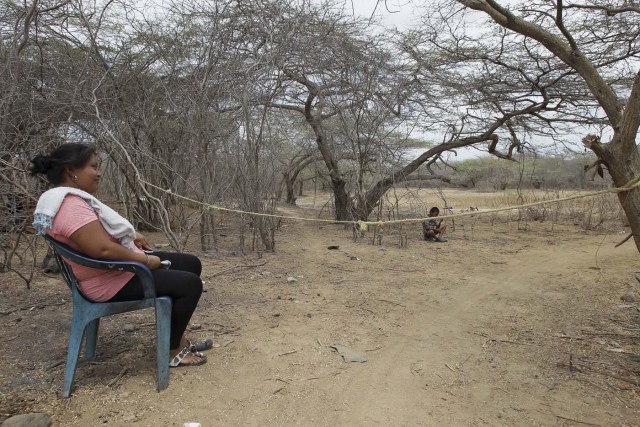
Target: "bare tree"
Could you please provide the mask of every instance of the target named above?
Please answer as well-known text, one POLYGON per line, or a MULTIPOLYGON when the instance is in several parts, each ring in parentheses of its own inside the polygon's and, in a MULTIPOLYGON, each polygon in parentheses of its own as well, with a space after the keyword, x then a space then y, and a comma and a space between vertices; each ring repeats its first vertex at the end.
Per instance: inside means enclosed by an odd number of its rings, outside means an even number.
MULTIPOLYGON (((612 178, 615 185, 621 187, 634 179, 640 167, 640 156, 636 142, 640 119, 640 74, 638 70, 638 60, 640 56, 640 29, 639 23, 640 9, 624 1, 593 2, 589 1, 566 4, 561 0, 554 2, 528 2, 520 6, 508 6, 492 0, 459 0, 455 2, 467 9, 483 12, 496 27, 507 30, 504 36, 520 40, 520 49, 535 52, 540 64, 553 63, 558 71, 569 76, 575 75, 579 77, 589 96, 573 106, 575 115, 584 118, 588 124, 599 124, 603 129, 602 134, 590 134, 583 138, 584 145, 596 154, 598 161, 595 167, 604 166, 612 178), (544 55, 538 52, 538 47, 542 47, 549 55, 544 55)), ((618 193, 618 197, 629 221, 636 245, 640 251, 640 189, 635 188, 618 193)), ((556 96, 563 97, 563 91, 559 88, 556 96)))

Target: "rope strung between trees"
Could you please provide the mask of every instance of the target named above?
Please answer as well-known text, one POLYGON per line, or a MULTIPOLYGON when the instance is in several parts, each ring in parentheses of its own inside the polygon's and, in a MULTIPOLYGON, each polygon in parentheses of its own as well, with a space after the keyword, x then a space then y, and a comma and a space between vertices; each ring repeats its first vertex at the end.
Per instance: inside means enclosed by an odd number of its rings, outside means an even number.
POLYGON ((139 181, 153 188, 157 189, 173 196, 179 198, 201 205, 208 209, 254 216, 296 220, 316 222, 339 223, 354 223, 358 221, 341 221, 325 219, 319 219, 290 216, 276 215, 271 214, 250 212, 236 209, 227 208, 198 201, 194 199, 175 193, 170 189, 164 189, 139 178, 139 181))
MULTIPOLYGON (((139 181, 151 187, 178 198, 203 206, 208 210, 212 209, 220 211, 253 216, 282 219, 288 219, 302 221, 319 222, 339 224, 358 224, 382 226, 393 224, 401 223, 422 222, 431 218, 414 218, 385 221, 334 220, 328 219, 307 218, 291 216, 251 212, 223 207, 199 201, 179 194, 174 192, 170 189, 164 189, 139 178, 139 181)), ((515 206, 480 211, 464 212, 458 214, 442 215, 437 216, 440 219, 453 219, 461 217, 480 215, 514 210, 568 201, 582 198, 593 197, 610 193, 619 193, 629 191, 640 186, 640 175, 629 181, 624 185, 620 187, 610 187, 605 190, 550 200, 536 202, 515 206)))

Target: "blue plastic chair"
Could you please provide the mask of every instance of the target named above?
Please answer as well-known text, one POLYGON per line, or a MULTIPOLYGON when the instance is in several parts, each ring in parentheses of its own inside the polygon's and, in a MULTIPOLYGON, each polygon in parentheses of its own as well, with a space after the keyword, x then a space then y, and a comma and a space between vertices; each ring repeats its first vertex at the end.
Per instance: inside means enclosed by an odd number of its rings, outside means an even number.
POLYGON ((70 396, 83 339, 86 335, 85 360, 91 360, 95 355, 100 318, 116 314, 154 307, 156 316, 157 386, 158 392, 168 387, 169 378, 169 348, 172 299, 168 297, 155 297, 154 278, 147 266, 136 262, 110 261, 94 259, 81 254, 64 244, 45 234, 44 237, 53 250, 62 275, 72 294, 73 309, 63 393, 65 399, 70 396), (115 302, 93 302, 82 295, 76 278, 66 260, 91 268, 132 272, 139 277, 143 287, 144 299, 131 301, 115 302))

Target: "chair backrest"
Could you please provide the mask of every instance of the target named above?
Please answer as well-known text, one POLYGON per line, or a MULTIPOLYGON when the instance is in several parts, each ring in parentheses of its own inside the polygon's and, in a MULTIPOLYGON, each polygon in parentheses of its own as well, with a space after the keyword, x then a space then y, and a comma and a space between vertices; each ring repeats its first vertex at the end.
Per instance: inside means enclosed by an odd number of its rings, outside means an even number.
POLYGON ((145 298, 155 298, 155 294, 153 291, 153 280, 149 268, 140 263, 128 261, 122 261, 100 260, 92 258, 78 252, 69 246, 57 240, 46 234, 42 235, 52 249, 62 275, 66 283, 72 291, 77 290, 84 298, 88 299, 82 293, 78 284, 78 281, 70 265, 65 261, 69 261, 83 266, 96 269, 118 271, 125 271, 133 273, 139 276, 143 285, 145 298))

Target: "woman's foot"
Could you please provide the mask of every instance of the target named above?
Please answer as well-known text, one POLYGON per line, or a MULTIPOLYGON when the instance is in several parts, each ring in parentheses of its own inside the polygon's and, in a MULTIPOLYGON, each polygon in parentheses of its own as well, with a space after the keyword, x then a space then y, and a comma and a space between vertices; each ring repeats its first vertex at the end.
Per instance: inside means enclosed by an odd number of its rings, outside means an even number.
POLYGON ((190 366, 196 366, 201 365, 207 362, 207 357, 200 353, 196 352, 192 352, 190 346, 184 346, 181 350, 177 351, 170 351, 170 360, 169 367, 190 366))

